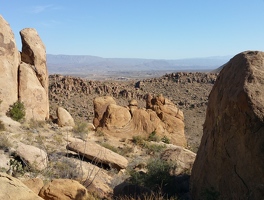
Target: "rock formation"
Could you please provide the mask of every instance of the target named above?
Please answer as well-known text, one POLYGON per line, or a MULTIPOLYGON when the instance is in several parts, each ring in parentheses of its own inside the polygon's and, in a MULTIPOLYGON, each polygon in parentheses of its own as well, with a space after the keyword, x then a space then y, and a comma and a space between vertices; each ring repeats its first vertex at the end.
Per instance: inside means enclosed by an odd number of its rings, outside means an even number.
POLYGON ((191 178, 191 194, 193 199, 204 199, 206 195, 211 195, 211 197, 222 199, 263 199, 264 193, 264 116, 264 52, 248 51, 237 55, 226 64, 220 73, 210 94, 204 127, 204 133, 202 139, 193 168, 191 178))
POLYGON ((35 119, 27 114, 31 112, 34 117, 37 115, 39 116, 37 120, 44 120, 49 118, 49 112, 48 89, 49 84, 48 79, 48 74, 46 64, 46 52, 45 47, 38 34, 36 30, 31 28, 27 28, 20 31, 22 42, 22 46, 21 59, 22 63, 19 68, 21 73, 24 69, 26 74, 30 72, 31 76, 26 76, 22 73, 18 80, 28 84, 25 86, 33 85, 33 88, 23 88, 22 85, 19 89, 19 97, 21 101, 25 103, 26 113, 26 119, 35 119), (35 104, 39 105, 37 108, 35 104), (29 82, 33 80, 35 82, 29 82), (29 92, 31 94, 29 97, 29 92))
POLYGON ((7 200, 13 200, 17 199, 22 200, 44 200, 36 194, 20 181, 20 180, 8 175, 4 173, 0 173, 0 189, 1 187, 0 194, 0 199, 7 200))
POLYGON ((22 51, 20 55, 15 43, 14 35, 8 23, 0 15, 0 28, 1 26, 0 35, 0 68, 1 72, 0 77, 0 99, 2 102, 0 108, 1 113, 5 114, 11 104, 19 100, 24 103, 26 111, 26 120, 35 119, 33 120, 41 121, 49 118, 48 81, 48 74, 46 64, 46 53, 45 47, 35 29, 28 28, 21 31, 20 33, 22 41, 22 51))
POLYGON ((18 84, 17 79, 18 81, 17 75, 18 67, 20 62, 20 58, 19 53, 16 46, 14 35, 9 25, 0 14, 0 72, 1 70, 0 77, 0 99, 2 102, 0 106, 0 112, 4 114, 5 114, 7 110, 8 110, 10 105, 17 101, 18 97, 18 84))
POLYGON ((67 200, 72 200, 76 199, 80 200, 84 200, 88 199, 88 194, 86 188, 83 186, 78 182, 74 180, 66 179, 55 179, 45 185, 40 191, 39 196, 46 200, 56 200, 60 199, 67 200))
POLYGON ((47 154, 46 152, 34 146, 28 145, 22 143, 18 143, 18 146, 16 150, 16 154, 24 161, 28 164, 30 168, 38 170, 44 170, 47 166, 48 165, 47 154))
POLYGON ((58 107, 57 109, 58 125, 61 126, 70 126, 74 127, 75 125, 74 120, 68 111, 61 107, 58 107))
POLYGON ((165 137, 169 139, 171 143, 182 146, 186 146, 186 139, 184 133, 184 124, 183 119, 184 119, 182 111, 177 108, 172 102, 165 98, 161 95, 154 98, 149 94, 146 101, 146 109, 142 109, 138 108, 136 100, 131 100, 128 107, 124 107, 116 105, 115 101, 110 97, 98 97, 94 100, 95 108, 95 118, 94 122, 101 122, 96 124, 98 129, 103 132, 117 137, 126 138, 130 138, 130 140, 133 136, 140 135, 146 138, 153 132, 155 131, 160 138, 165 137), (105 99, 111 99, 111 101, 105 101, 105 99))
POLYGON ((128 164, 128 162, 126 158, 118 154, 91 141, 78 141, 76 142, 71 142, 71 143, 67 145, 67 149, 78 153, 82 155, 90 160, 94 160, 98 163, 100 163, 108 165, 111 167, 118 169, 118 170, 126 168, 128 164))

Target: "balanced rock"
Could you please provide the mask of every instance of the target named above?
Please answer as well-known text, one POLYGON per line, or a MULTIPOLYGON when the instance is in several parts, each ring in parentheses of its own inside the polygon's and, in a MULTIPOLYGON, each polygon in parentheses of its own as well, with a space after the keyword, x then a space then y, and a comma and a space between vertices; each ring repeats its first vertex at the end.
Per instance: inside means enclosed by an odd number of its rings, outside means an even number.
POLYGON ((6 174, 0 172, 0 199, 3 200, 44 200, 36 194, 25 185, 20 180, 6 174))
POLYGON ((56 113, 57 111, 58 125, 61 126, 70 126, 74 127, 75 125, 73 117, 72 117, 68 111, 61 107, 58 107, 56 113))
POLYGON ((35 73, 36 77, 41 85, 44 89, 46 93, 44 97, 41 98, 47 98, 46 103, 46 117, 44 118, 48 119, 49 117, 49 112, 48 91, 49 82, 48 77, 48 73, 46 63, 46 50, 44 45, 36 30, 32 28, 26 28, 20 31, 20 33, 22 42, 22 46, 21 61, 31 66, 35 73))
POLYGON ((48 162, 47 157, 47 153, 44 151, 34 146, 28 145, 22 143, 18 143, 18 146, 16 150, 16 154, 24 160, 31 168, 39 170, 44 170, 47 166, 48 162))
POLYGON ((82 142, 78 141, 76 142, 71 142, 71 143, 67 145, 67 149, 75 152, 89 159, 90 160, 94 160, 98 163, 102 163, 110 166, 119 170, 119 169, 123 169, 127 167, 128 163, 127 159, 124 157, 118 154, 91 141, 84 141, 82 142))
POLYGON ((66 179, 55 179, 45 185, 40 191, 39 194, 39 196, 46 200, 76 200, 76 199, 80 200, 84 200, 88 199, 88 194, 86 188, 83 186, 78 182, 74 180, 66 179))
POLYGON ((1 70, 0 77, 0 99, 2 102, 0 108, 0 113, 6 113, 7 109, 8 111, 10 105, 11 105, 18 100, 18 88, 17 90, 18 80, 17 75, 19 63, 20 63, 20 58, 19 53, 16 46, 14 35, 9 25, 1 15, 0 16, 0 72, 1 70))
POLYGON ((210 94, 202 138, 201 142, 193 168, 191 178, 191 191, 192 199, 204 199, 205 195, 212 194, 220 199, 263 199, 264 195, 264 123, 264 52, 252 51, 246 51, 237 55, 228 62, 221 71, 210 94))

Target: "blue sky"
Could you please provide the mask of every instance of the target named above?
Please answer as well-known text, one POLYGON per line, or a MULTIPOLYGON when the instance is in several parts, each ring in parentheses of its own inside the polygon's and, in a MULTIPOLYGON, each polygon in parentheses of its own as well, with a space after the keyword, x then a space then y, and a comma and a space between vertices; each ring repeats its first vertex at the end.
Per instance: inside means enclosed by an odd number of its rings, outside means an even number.
POLYGON ((45 45, 47 53, 54 54, 85 55, 90 55, 113 58, 138 58, 171 59, 234 55, 245 50, 264 50, 264 0, 158 0, 57 0, 0 0, 0 14, 7 20, 15 34, 18 48, 21 49, 19 31, 28 27, 36 29, 45 45))

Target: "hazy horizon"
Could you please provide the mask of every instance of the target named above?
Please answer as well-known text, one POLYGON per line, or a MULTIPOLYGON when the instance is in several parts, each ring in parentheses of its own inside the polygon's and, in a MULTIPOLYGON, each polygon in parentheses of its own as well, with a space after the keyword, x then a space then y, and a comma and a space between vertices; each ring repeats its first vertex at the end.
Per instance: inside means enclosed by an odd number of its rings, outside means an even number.
POLYGON ((21 44, 19 31, 28 27, 36 29, 46 47, 46 53, 51 54, 80 55, 91 55, 106 58, 131 58, 154 59, 163 59, 170 60, 233 55, 248 50, 264 50, 264 36, 263 38, 264 26, 259 25, 264 21, 264 0, 248 1, 230 1, 226 0, 218 1, 184 1, 170 0, 166 1, 150 0, 139 0, 129 1, 117 0, 111 1, 101 0, 73 1, 67 0, 63 1, 43 0, 33 1, 35 0, 19 1, 14 2, 10 1, 0 0, 1 5, 0 9, 0 13, 10 25, 15 35, 17 46, 21 51, 21 44))

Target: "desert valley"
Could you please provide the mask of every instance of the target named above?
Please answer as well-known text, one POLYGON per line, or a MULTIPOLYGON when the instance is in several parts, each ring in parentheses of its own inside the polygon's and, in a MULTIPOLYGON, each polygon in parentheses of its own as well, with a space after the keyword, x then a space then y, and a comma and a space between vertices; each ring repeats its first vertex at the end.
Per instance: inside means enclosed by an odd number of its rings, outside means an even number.
MULTIPOLYGON (((22 52, 18 51, 12 30, 4 18, 0 15, 0 102, 0 199, 43 199, 48 200, 129 199, 181 199, 185 200, 214 199, 262 199, 264 195, 264 69, 264 51, 246 51, 238 54, 226 62, 214 67, 195 69, 191 68, 174 70, 170 68, 163 70, 162 66, 180 66, 187 61, 130 60, 105 59, 94 56, 88 66, 98 68, 99 71, 87 70, 79 62, 74 72, 68 64, 75 65, 74 57, 63 58, 65 63, 55 64, 61 56, 46 55, 45 46, 35 29, 28 28, 21 30, 22 52), (117 61, 129 68, 136 66, 135 70, 121 70, 117 61), (48 73, 47 58, 54 60, 50 68, 53 73, 48 73), (98 67, 103 63, 113 67, 113 71, 98 67), (139 70, 143 66, 150 67, 144 71, 139 70), (65 73, 59 73, 65 64, 65 73), (150 66, 156 66, 158 70, 153 70, 150 66)), ((81 57, 85 60, 89 57, 81 57)))

